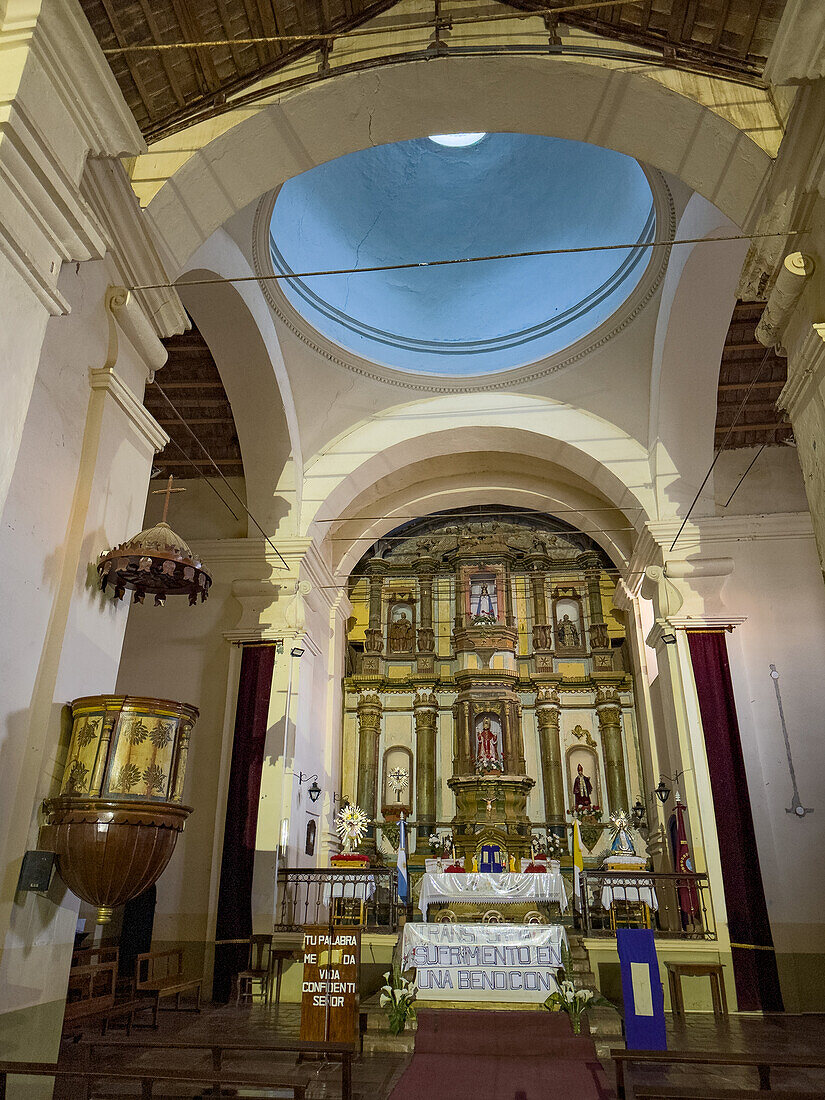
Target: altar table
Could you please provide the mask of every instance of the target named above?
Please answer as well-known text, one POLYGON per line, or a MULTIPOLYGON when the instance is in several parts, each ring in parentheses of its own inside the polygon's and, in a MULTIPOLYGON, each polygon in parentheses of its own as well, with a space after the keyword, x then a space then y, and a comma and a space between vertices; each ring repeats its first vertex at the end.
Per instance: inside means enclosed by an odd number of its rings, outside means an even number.
POLYGON ((425 924, 408 922, 404 927, 402 942, 402 969, 415 968, 420 998, 424 1000, 475 1000, 543 1003, 558 987, 556 975, 563 962, 563 948, 567 947, 566 931, 561 925, 448 924, 425 924))
POLYGON ((422 876, 419 900, 419 907, 426 921, 428 905, 443 902, 459 902, 497 905, 530 902, 541 903, 558 902, 563 913, 567 907, 567 896, 561 873, 475 873, 426 873, 422 876))

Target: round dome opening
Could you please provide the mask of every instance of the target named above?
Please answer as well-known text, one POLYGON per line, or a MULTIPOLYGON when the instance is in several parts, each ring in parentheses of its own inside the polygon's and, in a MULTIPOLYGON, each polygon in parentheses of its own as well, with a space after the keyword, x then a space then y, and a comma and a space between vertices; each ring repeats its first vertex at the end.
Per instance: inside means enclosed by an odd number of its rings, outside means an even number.
POLYGON ((620 309, 645 272, 655 231, 654 198, 644 169, 632 158, 588 144, 532 135, 491 133, 445 137, 479 137, 473 144, 447 146, 427 138, 374 147, 330 161, 288 181, 277 194, 270 225, 270 254, 275 272, 287 276, 276 283, 291 305, 320 333, 358 356, 403 371, 444 376, 466 376, 495 373, 555 355, 592 332, 620 309), (463 260, 529 251, 548 254, 419 267, 433 260, 463 260), (343 274, 311 274, 342 269, 343 274))

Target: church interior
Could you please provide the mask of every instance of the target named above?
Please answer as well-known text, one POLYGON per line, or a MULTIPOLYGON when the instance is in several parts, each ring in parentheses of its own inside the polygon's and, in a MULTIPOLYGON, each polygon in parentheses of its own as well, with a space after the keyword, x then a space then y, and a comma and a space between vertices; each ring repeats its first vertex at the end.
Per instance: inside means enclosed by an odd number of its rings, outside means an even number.
POLYGON ((825 6, 815 0, 0 0, 0 360, 6 364, 0 454, 0 682, 0 1097, 277 1096, 506 1100, 825 1095, 825 738, 825 271, 825 6))

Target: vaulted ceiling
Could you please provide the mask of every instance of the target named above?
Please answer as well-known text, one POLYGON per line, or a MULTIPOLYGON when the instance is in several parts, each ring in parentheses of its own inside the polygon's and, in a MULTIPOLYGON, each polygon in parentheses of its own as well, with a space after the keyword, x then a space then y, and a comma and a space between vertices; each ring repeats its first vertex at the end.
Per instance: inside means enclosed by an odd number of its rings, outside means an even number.
MULTIPOLYGON (((85 13, 109 61, 126 100, 148 141, 156 140, 196 120, 227 110, 227 100, 302 57, 318 53, 321 69, 326 62, 322 50, 334 49, 334 40, 394 7, 397 0, 81 0, 85 13), (193 43, 185 48, 157 50, 147 46, 193 43), (125 47, 144 47, 131 53, 125 47)), ((562 4, 557 0, 507 0, 506 6, 526 12, 562 8, 559 17, 547 16, 549 51, 555 50, 553 31, 555 19, 614 40, 656 51, 665 65, 723 73, 746 82, 758 83, 787 0, 642 0, 589 10, 582 4, 562 4)), ((445 33, 457 11, 434 4, 445 33)), ((451 48, 445 40, 438 48, 448 54, 451 48)), ((476 10, 489 15, 488 4, 476 10)), ((459 14, 472 14, 468 5, 459 14)))

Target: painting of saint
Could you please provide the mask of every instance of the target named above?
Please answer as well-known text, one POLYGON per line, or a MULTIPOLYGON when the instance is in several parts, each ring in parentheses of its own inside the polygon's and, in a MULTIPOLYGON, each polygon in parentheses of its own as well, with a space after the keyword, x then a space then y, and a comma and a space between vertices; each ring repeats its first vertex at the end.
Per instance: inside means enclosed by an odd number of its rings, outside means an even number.
POLYGON ((414 634, 410 609, 405 605, 398 605, 393 609, 389 628, 388 647, 390 652, 399 653, 405 653, 412 652, 414 645, 414 634))

